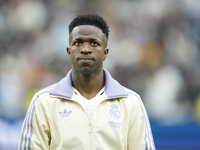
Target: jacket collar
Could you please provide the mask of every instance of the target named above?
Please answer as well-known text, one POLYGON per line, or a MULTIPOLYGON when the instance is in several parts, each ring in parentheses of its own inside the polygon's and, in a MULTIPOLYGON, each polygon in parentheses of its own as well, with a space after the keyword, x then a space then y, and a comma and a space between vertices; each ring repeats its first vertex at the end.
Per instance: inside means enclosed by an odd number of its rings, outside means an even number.
MULTIPOLYGON (((105 77, 106 82, 105 85, 105 93, 108 98, 111 99, 111 98, 124 97, 128 96, 128 94, 124 89, 124 87, 119 84, 115 79, 113 79, 109 72, 105 69, 103 69, 105 77)), ((50 95, 58 96, 67 98, 71 98, 73 94, 73 92, 71 76, 72 71, 70 70, 65 78, 64 78, 59 82, 56 84, 55 89, 54 87, 50 93, 50 95)))

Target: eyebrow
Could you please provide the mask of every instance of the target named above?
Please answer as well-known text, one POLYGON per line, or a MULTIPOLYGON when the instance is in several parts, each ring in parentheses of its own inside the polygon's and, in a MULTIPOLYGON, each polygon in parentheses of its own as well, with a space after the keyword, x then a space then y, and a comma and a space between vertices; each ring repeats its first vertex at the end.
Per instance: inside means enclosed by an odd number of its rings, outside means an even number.
MULTIPOLYGON (((81 38, 77 38, 73 39, 73 41, 83 41, 83 39, 81 38)), ((89 41, 97 41, 102 42, 99 40, 94 38, 90 38, 92 39, 89 39, 89 41)))

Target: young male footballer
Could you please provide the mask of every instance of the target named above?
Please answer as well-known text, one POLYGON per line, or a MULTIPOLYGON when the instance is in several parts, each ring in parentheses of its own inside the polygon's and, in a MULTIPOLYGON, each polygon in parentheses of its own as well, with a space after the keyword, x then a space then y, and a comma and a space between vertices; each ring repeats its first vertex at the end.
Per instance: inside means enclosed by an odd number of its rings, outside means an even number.
POLYGON ((154 143, 148 117, 144 106, 139 95, 133 91, 122 86, 114 79, 112 77, 107 70, 103 68, 103 62, 106 58, 109 52, 107 45, 109 30, 107 23, 103 18, 95 14, 86 14, 84 15, 79 15, 69 24, 69 47, 67 47, 67 51, 72 67, 66 76, 59 82, 42 90, 35 94, 31 102, 23 124, 18 150, 155 150, 154 143))

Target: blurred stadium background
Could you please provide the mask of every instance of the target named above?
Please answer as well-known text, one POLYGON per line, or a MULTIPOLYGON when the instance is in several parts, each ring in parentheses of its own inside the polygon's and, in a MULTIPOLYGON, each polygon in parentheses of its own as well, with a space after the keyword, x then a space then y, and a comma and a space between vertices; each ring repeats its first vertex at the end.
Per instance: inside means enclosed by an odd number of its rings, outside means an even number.
POLYGON ((158 150, 163 150, 200 149, 200 0, 194 0, 98 0, 35 0, 0 0, 0 150, 16 150, 17 148, 22 124, 27 108, 34 93, 40 89, 59 81, 67 73, 71 66, 66 51, 68 44, 68 26, 70 22, 77 14, 88 13, 97 13, 104 17, 107 21, 110 27, 109 47, 110 53, 104 64, 104 66, 121 84, 130 88, 140 94, 142 98, 150 118, 153 133, 156 146, 158 150))

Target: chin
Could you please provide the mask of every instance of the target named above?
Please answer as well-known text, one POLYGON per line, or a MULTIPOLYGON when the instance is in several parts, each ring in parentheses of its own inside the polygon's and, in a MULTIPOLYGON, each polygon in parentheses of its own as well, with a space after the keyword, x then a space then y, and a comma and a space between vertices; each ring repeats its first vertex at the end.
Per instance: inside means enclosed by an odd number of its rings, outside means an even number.
POLYGON ((94 71, 90 69, 92 68, 85 67, 81 69, 81 74, 84 74, 82 75, 88 76, 92 74, 93 72, 94 71))
POLYGON ((89 76, 94 76, 98 74, 102 69, 102 67, 101 66, 97 67, 96 65, 96 67, 86 66, 82 66, 77 68, 72 68, 76 70, 77 75, 80 74, 78 75, 89 76))

